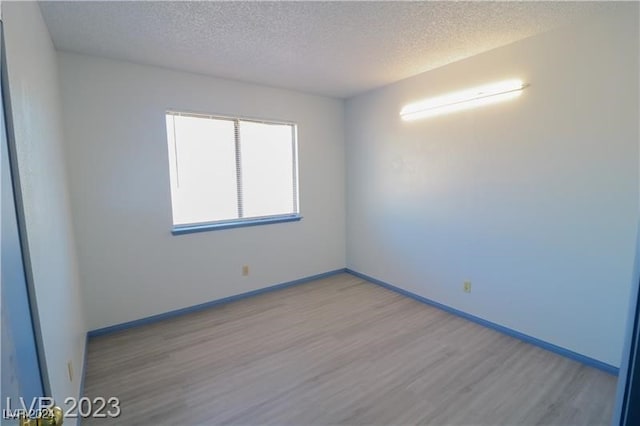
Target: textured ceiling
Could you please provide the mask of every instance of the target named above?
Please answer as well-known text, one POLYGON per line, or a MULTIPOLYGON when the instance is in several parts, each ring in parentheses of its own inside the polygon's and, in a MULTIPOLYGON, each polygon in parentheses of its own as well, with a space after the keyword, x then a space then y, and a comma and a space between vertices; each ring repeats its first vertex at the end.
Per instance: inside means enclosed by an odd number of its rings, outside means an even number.
POLYGON ((622 6, 618 3, 608 2, 176 2, 43 2, 40 7, 57 49, 118 59, 339 97, 348 97, 518 40, 574 21, 589 18, 622 6))

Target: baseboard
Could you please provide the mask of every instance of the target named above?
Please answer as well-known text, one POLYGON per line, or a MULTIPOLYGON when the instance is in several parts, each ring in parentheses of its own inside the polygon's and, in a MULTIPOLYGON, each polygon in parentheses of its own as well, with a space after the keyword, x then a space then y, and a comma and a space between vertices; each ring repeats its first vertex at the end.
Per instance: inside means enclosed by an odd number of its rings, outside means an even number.
POLYGON ((143 318, 90 331, 87 334, 87 341, 85 345, 79 396, 83 396, 86 371, 88 344, 89 338, 100 336, 159 321, 207 309, 215 306, 301 284, 311 281, 328 277, 345 272, 418 301, 510 336, 557 354, 582 363, 613 375, 618 375, 619 371, 617 367, 525 334, 448 306, 400 288, 375 278, 347 268, 343 268, 247 292, 164 313, 143 318))
POLYGON ((79 391, 79 396, 81 399, 84 395, 84 391, 85 379, 87 362, 88 346, 89 334, 88 332, 85 336, 85 342, 83 354, 83 360, 80 380, 79 391))
POLYGON ((369 276, 350 269, 346 267, 346 272, 370 282, 393 291, 420 302, 424 303, 481 325, 555 353, 598 369, 613 375, 618 375, 619 371, 617 367, 553 344, 544 341, 509 328, 467 313, 429 299, 369 276))
POLYGON ((339 269, 279 284, 215 300, 192 306, 171 311, 127 322, 89 331, 87 334, 88 338, 100 336, 136 327, 161 321, 167 319, 177 317, 191 313, 201 311, 219 305, 239 300, 277 290, 332 276, 337 274, 346 272, 345 268, 339 269))
MULTIPOLYGON (((85 336, 85 341, 83 353, 83 358, 81 372, 79 388, 79 392, 78 401, 84 396, 84 390, 86 374, 87 361, 88 345, 89 336, 87 332, 85 336)), ((82 416, 78 416, 76 424, 77 426, 81 426, 82 420, 82 416)))

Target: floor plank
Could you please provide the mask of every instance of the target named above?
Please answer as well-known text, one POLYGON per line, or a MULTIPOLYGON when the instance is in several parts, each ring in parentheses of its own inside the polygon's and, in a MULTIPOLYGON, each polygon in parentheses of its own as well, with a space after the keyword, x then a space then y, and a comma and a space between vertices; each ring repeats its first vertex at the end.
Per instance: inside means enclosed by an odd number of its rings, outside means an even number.
POLYGON ((89 340, 85 395, 121 398, 122 416, 114 419, 85 419, 82 425, 228 425, 428 424, 439 425, 607 425, 610 420, 616 383, 613 376, 431 307, 347 274, 343 274, 226 304, 203 311, 89 340))

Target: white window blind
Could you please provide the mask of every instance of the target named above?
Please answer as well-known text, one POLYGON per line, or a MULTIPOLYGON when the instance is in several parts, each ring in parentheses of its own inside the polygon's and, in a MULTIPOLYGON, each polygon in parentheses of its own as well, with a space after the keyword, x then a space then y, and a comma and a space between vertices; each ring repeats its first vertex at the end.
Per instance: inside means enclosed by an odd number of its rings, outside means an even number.
POLYGON ((290 216, 297 216, 299 212, 298 202, 296 126, 292 124, 172 112, 167 112, 166 119, 170 172, 173 221, 174 227, 188 225, 229 223, 290 216))

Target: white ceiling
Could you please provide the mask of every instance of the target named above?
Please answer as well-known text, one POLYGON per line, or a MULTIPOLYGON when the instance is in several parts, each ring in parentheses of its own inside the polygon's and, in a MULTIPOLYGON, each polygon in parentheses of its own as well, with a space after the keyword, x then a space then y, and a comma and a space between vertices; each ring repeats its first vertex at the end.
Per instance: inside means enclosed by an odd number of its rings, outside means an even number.
POLYGON ((607 12, 621 6, 612 2, 177 2, 43 2, 40 7, 57 49, 118 59, 339 97, 348 97, 518 40, 559 26, 607 12))

